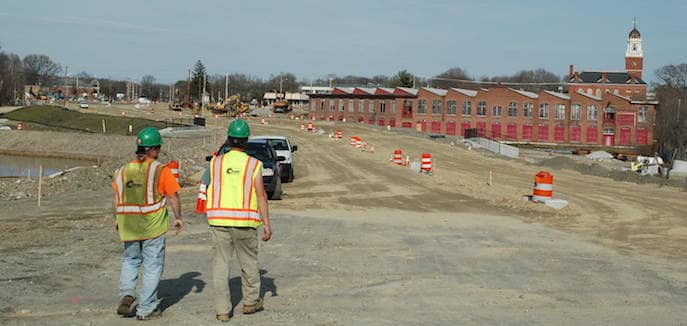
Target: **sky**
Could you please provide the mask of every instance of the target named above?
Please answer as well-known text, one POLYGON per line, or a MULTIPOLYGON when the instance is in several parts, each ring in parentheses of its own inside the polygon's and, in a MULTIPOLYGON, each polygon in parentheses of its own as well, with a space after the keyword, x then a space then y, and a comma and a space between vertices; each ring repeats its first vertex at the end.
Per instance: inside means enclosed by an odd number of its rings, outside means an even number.
POLYGON ((207 1, 201 0, 125 0, 111 1, 89 0, 2 0, 0 7, 0 46, 2 50, 23 55, 36 53, 47 54, 58 63, 69 65, 69 73, 85 71, 96 76, 138 80, 142 75, 151 74, 164 83, 186 78, 188 69, 198 60, 202 60, 210 73, 244 73, 263 78, 289 71, 304 81, 325 77, 329 74, 344 75, 391 75, 404 68, 421 77, 431 77, 457 65, 474 77, 511 74, 520 70, 542 68, 563 76, 571 63, 578 70, 623 71, 627 38, 635 15, 643 38, 645 79, 655 81, 654 71, 663 65, 687 62, 687 18, 687 1, 586 0, 568 1, 540 0, 503 1, 495 0, 348 0, 344 1, 298 0, 207 1))

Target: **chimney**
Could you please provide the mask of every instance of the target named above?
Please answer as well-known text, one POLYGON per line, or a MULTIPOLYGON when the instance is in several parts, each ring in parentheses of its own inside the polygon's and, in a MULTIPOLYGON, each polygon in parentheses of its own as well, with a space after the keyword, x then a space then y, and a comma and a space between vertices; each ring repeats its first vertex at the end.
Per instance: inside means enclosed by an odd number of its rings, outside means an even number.
POLYGON ((574 80, 575 82, 579 82, 580 81, 579 72, 574 72, 574 80))
POLYGON ((604 83, 608 82, 607 75, 608 74, 604 71, 603 73, 602 71, 601 82, 604 83))
POLYGON ((574 72, 574 65, 572 64, 570 64, 569 69, 569 76, 573 76, 574 72))

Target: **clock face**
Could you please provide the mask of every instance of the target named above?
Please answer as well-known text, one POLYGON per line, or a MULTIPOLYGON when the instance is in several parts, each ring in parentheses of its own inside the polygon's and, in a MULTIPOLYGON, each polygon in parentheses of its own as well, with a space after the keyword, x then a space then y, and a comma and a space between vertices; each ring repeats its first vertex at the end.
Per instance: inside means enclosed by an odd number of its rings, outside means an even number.
POLYGON ((633 61, 632 64, 635 68, 637 66, 637 62, 635 61, 633 61))

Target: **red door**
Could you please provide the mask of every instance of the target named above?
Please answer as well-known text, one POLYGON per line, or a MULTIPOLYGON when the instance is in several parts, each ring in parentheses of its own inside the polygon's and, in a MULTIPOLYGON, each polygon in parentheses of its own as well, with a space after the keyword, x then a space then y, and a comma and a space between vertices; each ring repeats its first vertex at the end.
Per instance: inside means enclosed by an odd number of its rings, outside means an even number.
POLYGON ((532 140, 533 130, 531 125, 525 125, 522 127, 523 139, 528 140, 532 140))
POLYGON ((462 122, 461 125, 461 136, 465 136, 465 132, 468 128, 469 130, 471 126, 470 122, 462 122))
POLYGON ((381 119, 379 120, 378 121, 378 126, 385 126, 385 120, 381 119))
POLYGON ((576 127, 571 127, 571 141, 574 142, 580 142, 581 140, 581 128, 578 126, 574 126, 576 127))
POLYGON ((422 121, 417 123, 420 125, 420 131, 423 132, 427 132, 427 123, 426 121, 422 121))
POLYGON ((620 131, 620 137, 619 141, 621 146, 627 146, 631 144, 631 129, 627 128, 621 128, 620 131))
POLYGON ((510 140, 516 140, 517 138, 517 126, 513 124, 509 124, 508 126, 507 124, 507 138, 510 140))
POLYGON ((477 133, 479 137, 484 137, 486 134, 486 122, 477 122, 476 125, 477 133))
POLYGON ((636 134, 636 143, 639 145, 644 145, 648 144, 648 133, 646 129, 637 129, 636 134))
POLYGON ((431 123, 431 133, 434 134, 441 134, 441 122, 433 121, 431 123))
POLYGON ((401 127, 404 128, 412 128, 412 123, 410 122, 402 122, 401 127))
POLYGON ((374 125, 375 124, 375 120, 371 119, 369 119, 368 122, 369 125, 374 125))
POLYGON ((501 125, 497 123, 493 123, 491 127, 491 137, 494 139, 499 139, 501 136, 501 125))
POLYGON ((614 146, 614 139, 615 135, 611 134, 604 134, 603 137, 602 142, 603 140, 603 146, 610 147, 614 146))
POLYGON ((598 132, 597 128, 593 127, 589 127, 587 128, 586 141, 588 143, 597 143, 598 141, 598 132))
POLYGON ((396 123, 395 119, 392 119, 389 121, 389 125, 393 128, 395 128, 396 127, 396 123))
POLYGON ((453 136, 457 135, 456 134, 456 122, 454 121, 448 121, 446 125, 446 135, 453 136))
POLYGON ((565 140, 565 128, 562 126, 556 126, 554 130, 554 141, 559 142, 564 142, 565 140))
POLYGON ((548 133, 548 129, 549 129, 547 125, 539 125, 538 130, 538 140, 543 141, 548 141, 549 138, 548 133))

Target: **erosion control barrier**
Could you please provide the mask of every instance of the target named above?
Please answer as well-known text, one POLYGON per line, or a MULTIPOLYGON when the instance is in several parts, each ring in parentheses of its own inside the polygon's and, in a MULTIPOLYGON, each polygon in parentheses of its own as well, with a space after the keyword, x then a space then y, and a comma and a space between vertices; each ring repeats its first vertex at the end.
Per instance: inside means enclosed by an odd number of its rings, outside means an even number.
POLYGON ((519 155, 519 149, 516 147, 504 144, 500 142, 484 138, 471 138, 467 140, 468 142, 484 148, 494 153, 513 158, 517 158, 519 155))

